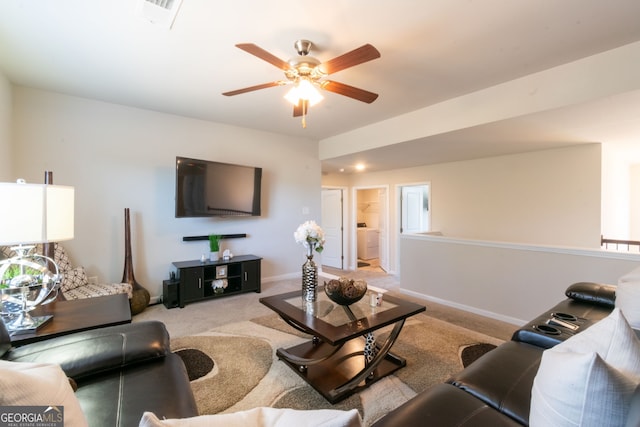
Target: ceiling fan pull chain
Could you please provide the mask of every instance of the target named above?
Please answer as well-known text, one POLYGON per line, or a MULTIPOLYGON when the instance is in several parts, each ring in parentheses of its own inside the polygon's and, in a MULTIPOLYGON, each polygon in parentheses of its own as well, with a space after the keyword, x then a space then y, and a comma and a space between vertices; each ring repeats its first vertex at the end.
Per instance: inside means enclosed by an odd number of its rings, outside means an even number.
POLYGON ((301 99, 302 105, 302 127, 305 128, 306 128, 306 118, 308 105, 308 101, 305 99, 301 99))

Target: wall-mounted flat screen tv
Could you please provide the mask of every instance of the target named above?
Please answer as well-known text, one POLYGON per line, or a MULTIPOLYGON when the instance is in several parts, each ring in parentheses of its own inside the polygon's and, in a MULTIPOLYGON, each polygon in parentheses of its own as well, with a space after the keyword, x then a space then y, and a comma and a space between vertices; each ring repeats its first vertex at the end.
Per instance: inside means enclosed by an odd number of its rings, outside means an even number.
POLYGON ((191 217, 230 216, 261 216, 261 188, 262 168, 181 157, 176 157, 176 175, 175 214, 176 218, 191 217))

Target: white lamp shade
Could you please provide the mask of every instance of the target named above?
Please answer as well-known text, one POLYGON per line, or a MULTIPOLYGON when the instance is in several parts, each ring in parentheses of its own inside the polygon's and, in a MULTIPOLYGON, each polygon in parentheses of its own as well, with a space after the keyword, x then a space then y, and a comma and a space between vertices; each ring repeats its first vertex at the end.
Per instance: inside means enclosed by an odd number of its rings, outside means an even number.
POLYGON ((0 198, 2 205, 0 212, 0 245, 31 244, 62 241, 72 239, 74 235, 74 187, 40 184, 12 183, 0 183, 0 198))

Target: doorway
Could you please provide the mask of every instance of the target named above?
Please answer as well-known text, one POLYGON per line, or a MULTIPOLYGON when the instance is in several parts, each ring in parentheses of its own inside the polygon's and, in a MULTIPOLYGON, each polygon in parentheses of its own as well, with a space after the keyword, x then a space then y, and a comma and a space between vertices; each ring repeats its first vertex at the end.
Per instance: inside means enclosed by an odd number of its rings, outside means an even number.
POLYGON ((355 232, 354 257, 357 269, 381 272, 388 272, 389 268, 388 261, 388 231, 387 220, 388 216, 387 187, 354 188, 355 195, 354 200, 355 232))

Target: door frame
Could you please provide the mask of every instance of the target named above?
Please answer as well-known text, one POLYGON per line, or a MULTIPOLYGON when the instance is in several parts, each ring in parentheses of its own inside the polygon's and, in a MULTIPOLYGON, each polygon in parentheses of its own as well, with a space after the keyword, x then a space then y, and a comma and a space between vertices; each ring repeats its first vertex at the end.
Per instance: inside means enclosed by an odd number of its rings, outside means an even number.
POLYGON ((351 208, 351 218, 348 223, 350 228, 350 257, 349 270, 357 270, 357 190, 380 189, 386 190, 386 201, 385 206, 379 206, 380 215, 384 214, 385 218, 386 229, 384 234, 386 245, 384 248, 379 248, 379 251, 385 251, 386 265, 380 266, 389 274, 391 274, 390 269, 389 249, 390 243, 390 227, 391 229, 389 212, 390 196, 390 189, 389 185, 372 185, 368 186, 362 186, 352 187, 351 208))

